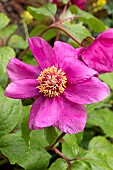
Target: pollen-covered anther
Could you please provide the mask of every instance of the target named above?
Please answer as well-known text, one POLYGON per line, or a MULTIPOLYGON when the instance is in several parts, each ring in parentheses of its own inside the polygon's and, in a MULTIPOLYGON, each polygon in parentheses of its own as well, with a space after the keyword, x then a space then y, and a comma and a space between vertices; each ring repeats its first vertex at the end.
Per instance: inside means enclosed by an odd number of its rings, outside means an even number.
POLYGON ((55 66, 49 67, 48 68, 43 70, 37 79, 40 85, 36 87, 39 88, 39 89, 42 94, 43 92, 45 96, 52 97, 57 96, 64 92, 64 91, 66 87, 67 77, 66 79, 65 73, 61 70, 63 69, 58 69, 55 66))

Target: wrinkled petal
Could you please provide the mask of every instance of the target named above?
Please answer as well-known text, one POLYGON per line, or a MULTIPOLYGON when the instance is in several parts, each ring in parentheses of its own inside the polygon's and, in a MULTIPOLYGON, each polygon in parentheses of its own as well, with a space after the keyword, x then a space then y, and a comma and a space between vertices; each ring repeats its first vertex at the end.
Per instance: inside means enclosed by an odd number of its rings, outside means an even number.
POLYGON ((34 123, 35 124, 29 127, 33 127, 34 129, 38 129, 50 126, 54 124, 59 118, 62 112, 62 104, 59 97, 49 98, 48 97, 44 99, 39 100, 41 99, 38 100, 38 97, 35 101, 31 110, 30 117, 34 118, 32 115, 36 115, 34 117, 35 120, 33 121, 34 123))
POLYGON ((81 56, 83 52, 84 52, 86 48, 84 47, 79 47, 81 48, 76 48, 75 51, 76 54, 75 59, 81 59, 81 56))
POLYGON ((39 88, 35 88, 39 85, 38 84, 37 80, 33 79, 23 79, 25 80, 20 80, 13 82, 9 84, 5 91, 5 95, 8 97, 12 98, 19 99, 31 98, 35 96, 38 96, 40 93, 38 89, 39 88))
POLYGON ((52 48, 46 41, 39 37, 32 37, 34 38, 29 38, 28 40, 30 48, 35 58, 42 70, 46 68, 50 67, 54 65, 54 66, 58 66, 55 64, 57 63, 56 56, 53 49, 52 48))
POLYGON ((56 122, 54 126, 56 126, 59 130, 63 132, 72 134, 80 132, 84 129, 86 122, 86 111, 84 106, 82 105, 81 105, 71 102, 65 98, 62 98, 63 102, 63 111, 61 115, 59 120, 56 122))
POLYGON ((85 63, 90 67, 94 69, 100 73, 112 72, 113 70, 113 51, 112 53, 113 49, 113 29, 108 29, 110 30, 105 31, 98 36, 95 40, 86 50, 82 55, 82 58, 85 63))
POLYGON ((71 84, 77 84, 78 82, 82 82, 87 79, 88 79, 94 75, 95 75, 99 74, 94 70, 88 67, 82 62, 78 60, 76 60, 72 58, 70 59, 67 58, 63 60, 62 64, 60 64, 60 69, 61 67, 63 71, 64 71, 67 78, 67 82, 71 84))
POLYGON ((74 85, 68 84, 63 94, 64 94, 65 97, 69 100, 76 103, 83 104, 89 104, 98 102, 103 100, 109 96, 110 92, 110 90, 106 83, 101 82, 98 78, 95 77, 91 77, 91 78, 81 83, 74 85))
POLYGON ((13 81, 15 81, 25 79, 36 79, 40 73, 41 71, 41 69, 37 66, 33 66, 29 64, 26 64, 15 58, 12 58, 9 62, 7 66, 7 71, 9 78, 13 81))
POLYGON ((58 41, 57 40, 54 44, 54 48, 53 48, 55 52, 57 58, 57 62, 60 63, 62 63, 63 60, 68 57, 70 59, 72 57, 76 59, 78 59, 78 57, 76 53, 76 50, 70 45, 66 43, 58 41))

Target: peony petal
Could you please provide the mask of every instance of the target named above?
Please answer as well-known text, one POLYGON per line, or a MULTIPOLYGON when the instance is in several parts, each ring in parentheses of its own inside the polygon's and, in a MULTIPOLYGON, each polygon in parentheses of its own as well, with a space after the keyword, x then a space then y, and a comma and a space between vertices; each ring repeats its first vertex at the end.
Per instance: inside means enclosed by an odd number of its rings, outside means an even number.
POLYGON ((110 92, 110 90, 106 83, 101 82, 98 78, 94 77, 91 77, 91 78, 81 83, 75 85, 73 84, 68 84, 66 89, 65 89, 64 93, 63 93, 66 98, 71 101, 76 103, 83 104, 89 104, 98 102, 103 100, 109 96, 110 92))
POLYGON ((98 38, 100 38, 107 39, 105 38, 109 39, 113 39, 113 28, 109 28, 111 29, 106 30, 100 34, 99 33, 98 38))
POLYGON ((56 126, 59 130, 63 132, 72 134, 80 132, 84 129, 86 122, 86 111, 84 106, 82 105, 81 105, 71 102, 65 98, 64 97, 62 98, 63 102, 63 108, 64 108, 59 120, 56 122, 54 126, 56 126))
POLYGON ((7 67, 7 71, 9 78, 13 81, 15 81, 25 79, 36 79, 40 73, 41 71, 41 69, 37 66, 33 66, 29 64, 26 64, 15 58, 12 58, 8 64, 7 67))
POLYGON ((46 41, 39 37, 32 37, 34 38, 30 38, 28 39, 30 48, 33 54, 42 70, 46 68, 50 67, 54 65, 55 66, 57 66, 56 62, 57 64, 56 56, 53 49, 52 48, 46 41))
POLYGON ((95 75, 99 74, 94 70, 88 67, 82 62, 78 60, 76 60, 72 58, 69 59, 67 58, 63 60, 62 64, 60 64, 60 66, 65 73, 65 74, 67 78, 67 82, 71 84, 77 84, 78 82, 82 82, 87 79, 88 79, 94 75, 95 75))
POLYGON ((37 113, 35 117, 34 125, 34 129, 38 129, 50 126, 54 124, 59 118, 62 112, 62 104, 60 100, 60 97, 56 97, 52 98, 44 97, 47 99, 42 101, 41 99, 42 104, 41 102, 38 107, 39 100, 38 102, 38 97, 35 102, 36 103, 34 103, 31 111, 31 115, 35 114, 36 113, 37 113))
POLYGON ((58 63, 62 63, 62 61, 65 60, 63 59, 68 57, 70 59, 72 57, 76 59, 78 59, 78 57, 76 53, 74 48, 70 45, 66 43, 58 41, 57 40, 54 44, 54 48, 53 48, 55 52, 58 62, 58 63))
POLYGON ((30 112, 29 121, 29 127, 31 130, 35 129, 35 119, 37 114, 40 109, 41 108, 42 108, 46 99, 47 98, 43 96, 45 95, 42 95, 38 96, 38 97, 33 104, 30 112))
POLYGON ((20 80, 13 82, 9 84, 5 91, 5 95, 11 98, 20 99, 31 98, 35 96, 38 96, 40 93, 38 89, 39 88, 35 88, 39 85, 38 84, 37 80, 33 79, 23 79, 25 80, 20 80))
POLYGON ((82 58, 85 63, 90 67, 94 69, 100 73, 112 72, 113 70, 113 55, 112 50, 113 52, 113 30, 112 28, 110 29, 105 31, 98 36, 95 40, 86 50, 82 55, 82 58))
POLYGON ((85 7, 86 0, 71 0, 71 2, 74 6, 74 4, 80 8, 80 9, 84 9, 84 5, 85 7))

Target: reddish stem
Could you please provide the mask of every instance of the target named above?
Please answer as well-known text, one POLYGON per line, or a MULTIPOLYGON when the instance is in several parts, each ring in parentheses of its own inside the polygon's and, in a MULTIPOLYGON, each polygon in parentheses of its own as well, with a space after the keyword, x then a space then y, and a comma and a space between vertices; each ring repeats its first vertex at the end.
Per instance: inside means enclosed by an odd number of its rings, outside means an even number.
POLYGON ((66 160, 66 161, 68 165, 68 170, 70 170, 71 166, 71 163, 69 159, 59 151, 56 147, 52 146, 51 150, 52 149, 53 150, 65 160, 66 160))
POLYGON ((62 132, 64 133, 61 133, 60 137, 59 135, 58 137, 55 141, 50 147, 51 148, 63 138, 66 133, 62 132))

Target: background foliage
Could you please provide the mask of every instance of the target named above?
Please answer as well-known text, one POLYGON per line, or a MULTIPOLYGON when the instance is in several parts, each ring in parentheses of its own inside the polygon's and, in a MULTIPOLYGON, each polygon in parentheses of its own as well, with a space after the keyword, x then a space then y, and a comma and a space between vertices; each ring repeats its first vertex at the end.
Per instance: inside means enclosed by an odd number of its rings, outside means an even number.
MULTIPOLYGON (((100 33, 108 28, 113 26, 113 4, 112 0, 107 2, 106 5, 102 6, 100 10, 95 11, 93 5, 93 1, 88 1, 84 11, 75 6, 71 6, 66 10, 60 26, 59 27, 48 29, 49 26, 54 23, 54 18, 58 19, 62 17, 62 8, 58 9, 55 4, 49 4, 44 1, 29 1, 29 3, 24 3, 24 7, 21 6, 21 1, 17 1, 17 5, 23 9, 20 10, 25 10, 29 12, 22 15, 19 14, 18 20, 9 15, 7 10, 5 11, 1 10, 0 17, 0 168, 3 170, 23 170, 21 169, 30 170, 65 170, 69 167, 65 159, 64 159, 48 147, 54 143, 56 138, 60 135, 59 131, 53 127, 51 127, 38 131, 35 130, 31 132, 28 128, 28 122, 30 109, 34 99, 18 100, 10 99, 4 96, 4 90, 10 81, 6 73, 6 66, 10 58, 14 57, 18 58, 27 63, 37 65, 30 51, 26 49, 28 45, 27 40, 28 37, 32 37, 38 35, 42 37, 52 45, 55 40, 60 40, 71 44, 75 47, 79 46, 68 34, 69 31, 72 36, 77 38, 80 42, 83 41, 84 46, 87 46, 94 40, 90 39, 84 39, 89 36, 95 37, 100 33), (67 32, 65 32, 60 28, 64 28, 67 32), (65 19, 71 17, 72 18, 67 20, 65 19)), ((86 105, 87 113, 87 125, 83 132, 73 135, 66 134, 66 136, 56 144, 57 149, 71 161, 71 170, 113 170, 113 92, 113 73, 108 73, 100 76, 99 78, 107 83, 111 90, 111 96, 104 101, 91 105, 86 105)), ((8 1, 4 3, 4 0, 1 4, 5 7, 5 3, 12 5, 8 1)))

